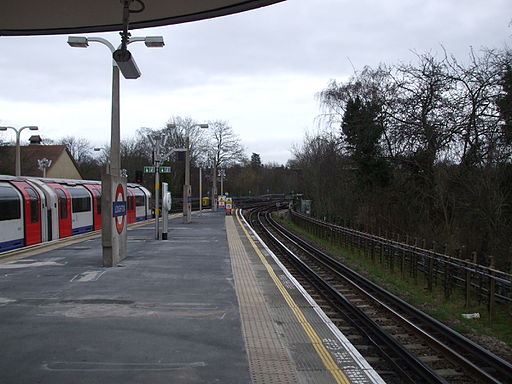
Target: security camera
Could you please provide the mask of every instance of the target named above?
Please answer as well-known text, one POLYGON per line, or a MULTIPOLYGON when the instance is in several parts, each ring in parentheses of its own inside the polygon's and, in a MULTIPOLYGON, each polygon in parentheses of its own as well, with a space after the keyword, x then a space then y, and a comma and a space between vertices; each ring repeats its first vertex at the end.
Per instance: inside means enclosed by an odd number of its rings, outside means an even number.
POLYGON ((136 64, 131 53, 127 50, 117 49, 119 50, 114 51, 113 56, 114 61, 116 62, 121 72, 126 79, 136 79, 140 77, 141 73, 136 64))

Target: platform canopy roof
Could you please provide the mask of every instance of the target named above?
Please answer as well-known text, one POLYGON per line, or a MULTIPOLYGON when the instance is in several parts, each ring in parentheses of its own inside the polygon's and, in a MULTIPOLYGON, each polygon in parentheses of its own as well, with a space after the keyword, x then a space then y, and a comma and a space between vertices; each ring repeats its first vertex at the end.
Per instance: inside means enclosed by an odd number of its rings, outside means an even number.
MULTIPOLYGON (((117 31, 122 30, 123 1, 119 0, 0 0, 0 36, 16 36, 64 34, 117 31)), ((133 0, 130 5, 130 29, 153 27, 194 21, 228 15, 277 3, 284 0, 133 0), (132 12, 142 10, 141 12, 132 12)))

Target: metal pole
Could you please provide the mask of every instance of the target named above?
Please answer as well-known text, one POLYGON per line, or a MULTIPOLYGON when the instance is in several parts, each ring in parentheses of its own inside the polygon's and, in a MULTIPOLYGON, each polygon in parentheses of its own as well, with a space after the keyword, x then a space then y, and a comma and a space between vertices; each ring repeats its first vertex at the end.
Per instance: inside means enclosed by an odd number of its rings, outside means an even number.
POLYGON ((160 187, 159 172, 159 166, 161 159, 160 147, 161 141, 161 136, 156 136, 153 141, 150 137, 150 141, 154 144, 153 152, 155 171, 155 231, 155 239, 158 240, 160 239, 159 220, 160 215, 159 202, 160 187))
POLYGON ((203 213, 202 212, 202 167, 199 167, 199 214, 203 213))
POLYGON ((216 203, 217 187, 216 183, 217 175, 217 170, 215 162, 215 159, 213 164, 212 185, 212 208, 215 213, 217 210, 217 201, 216 203))
POLYGON ((159 232, 159 202, 160 184, 159 177, 158 162, 156 162, 155 177, 155 239, 158 240, 160 239, 159 232))
POLYGON ((162 183, 162 240, 167 240, 168 238, 168 211, 169 207, 167 206, 166 199, 168 191, 168 183, 162 183))
POLYGON ((17 176, 21 176, 21 160, 20 137, 21 129, 19 130, 15 130, 16 134, 16 155, 15 174, 17 176))
POLYGON ((120 73, 119 68, 115 62, 113 63, 112 86, 112 105, 111 128, 111 137, 110 160, 110 174, 117 176, 120 176, 121 161, 120 148, 120 73))
POLYGON ((186 146, 185 169, 185 184, 183 190, 183 223, 190 223, 191 219, 191 206, 189 202, 190 194, 190 146, 189 137, 187 133, 186 142, 186 146))
POLYGON ((223 197, 224 193, 223 181, 224 177, 224 170, 221 170, 221 194, 223 197))

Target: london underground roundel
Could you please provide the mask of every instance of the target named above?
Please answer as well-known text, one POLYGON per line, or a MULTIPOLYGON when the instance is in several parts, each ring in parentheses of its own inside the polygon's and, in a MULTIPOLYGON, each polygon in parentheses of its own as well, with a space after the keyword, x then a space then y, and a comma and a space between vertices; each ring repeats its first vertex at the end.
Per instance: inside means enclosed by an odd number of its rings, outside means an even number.
POLYGON ((115 194, 114 211, 116 228, 118 233, 121 234, 124 228, 125 224, 126 208, 125 195, 124 190, 121 184, 119 184, 116 189, 115 194))

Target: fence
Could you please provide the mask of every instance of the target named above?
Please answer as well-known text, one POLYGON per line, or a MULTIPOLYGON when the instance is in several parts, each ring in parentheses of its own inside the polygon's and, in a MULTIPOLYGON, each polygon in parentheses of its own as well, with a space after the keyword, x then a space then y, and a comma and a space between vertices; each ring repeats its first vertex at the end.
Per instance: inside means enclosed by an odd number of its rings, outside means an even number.
POLYGON ((418 284, 418 277, 422 275, 430 292, 441 284, 446 299, 450 299, 454 289, 462 289, 465 299, 465 306, 469 307, 471 301, 476 299, 479 303, 486 302, 490 319, 493 315, 496 302, 512 305, 512 275, 493 268, 493 261, 488 267, 476 263, 476 253, 472 254, 472 260, 466 260, 426 249, 425 244, 421 247, 416 244, 410 244, 392 240, 344 227, 331 224, 321 220, 309 217, 294 211, 290 211, 292 221, 317 237, 330 241, 334 245, 339 245, 365 254, 374 262, 378 262, 393 272, 400 272, 401 278, 410 277, 418 284))

